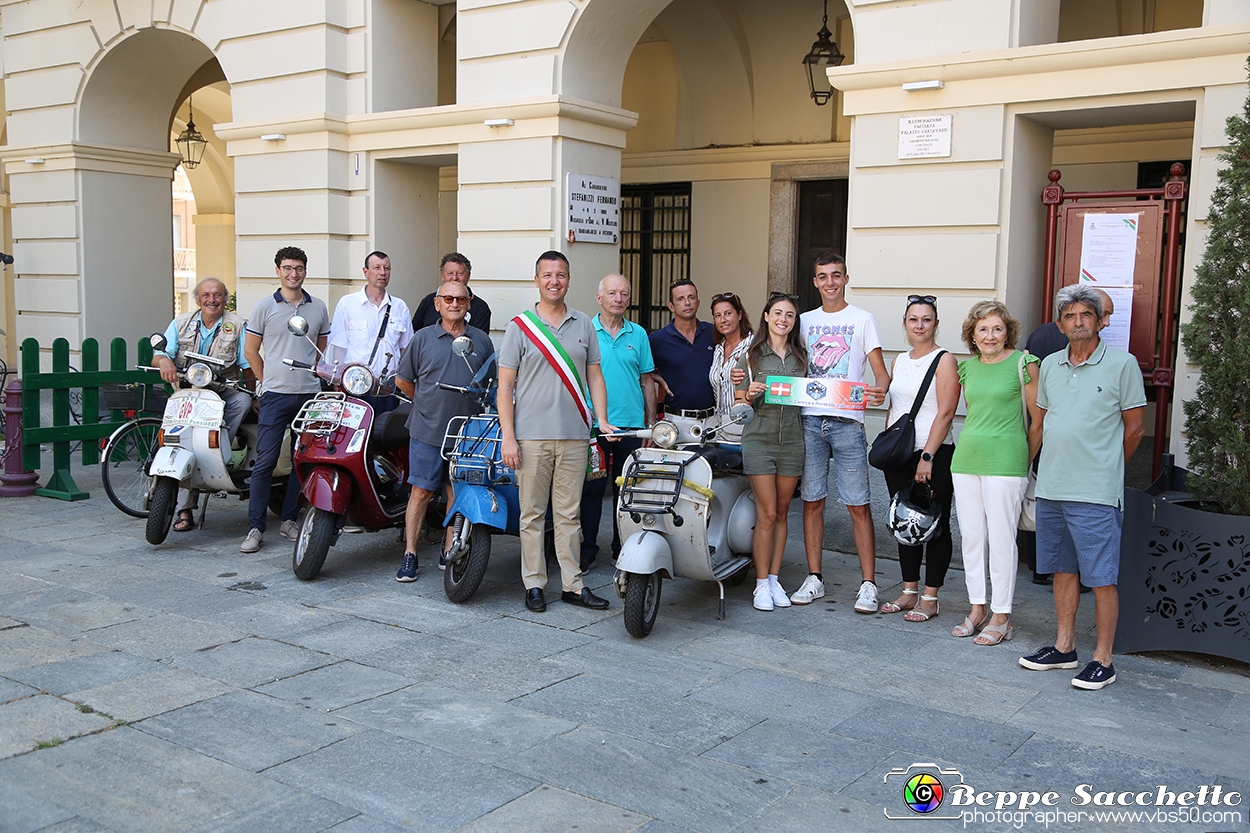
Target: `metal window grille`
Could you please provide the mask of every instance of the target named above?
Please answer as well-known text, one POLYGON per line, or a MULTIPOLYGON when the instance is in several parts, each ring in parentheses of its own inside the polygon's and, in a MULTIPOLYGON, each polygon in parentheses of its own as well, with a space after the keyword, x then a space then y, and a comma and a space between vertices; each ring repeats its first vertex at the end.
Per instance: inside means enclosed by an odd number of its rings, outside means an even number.
POLYGON ((621 210, 621 273, 631 282, 630 318, 650 330, 665 326, 671 316, 667 308, 669 288, 673 282, 690 277, 690 227, 691 183, 665 183, 645 185, 622 185, 621 210))

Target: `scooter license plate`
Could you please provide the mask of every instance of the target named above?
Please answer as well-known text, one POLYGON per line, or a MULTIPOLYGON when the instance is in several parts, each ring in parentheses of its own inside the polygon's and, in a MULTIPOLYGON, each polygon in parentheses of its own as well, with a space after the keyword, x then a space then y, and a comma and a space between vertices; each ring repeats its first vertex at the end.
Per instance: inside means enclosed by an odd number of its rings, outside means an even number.
POLYGON ((183 397, 169 399, 166 407, 162 423, 162 429, 178 427, 197 427, 215 430, 221 426, 224 410, 224 402, 218 399, 183 397))

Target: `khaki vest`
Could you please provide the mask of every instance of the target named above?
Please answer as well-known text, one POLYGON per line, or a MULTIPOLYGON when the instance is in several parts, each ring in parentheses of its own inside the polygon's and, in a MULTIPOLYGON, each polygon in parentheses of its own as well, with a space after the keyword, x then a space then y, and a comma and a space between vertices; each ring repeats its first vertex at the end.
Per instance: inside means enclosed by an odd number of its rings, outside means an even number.
MULTIPOLYGON (((224 375, 228 378, 236 378, 239 374, 239 369, 236 363, 238 352, 238 343, 244 331, 246 321, 234 312, 225 311, 216 334, 210 343, 206 355, 225 362, 227 366, 224 375)), ((197 317, 200 311, 196 310, 176 317, 176 329, 178 333, 178 354, 184 354, 190 352, 199 353, 199 324, 197 317)))

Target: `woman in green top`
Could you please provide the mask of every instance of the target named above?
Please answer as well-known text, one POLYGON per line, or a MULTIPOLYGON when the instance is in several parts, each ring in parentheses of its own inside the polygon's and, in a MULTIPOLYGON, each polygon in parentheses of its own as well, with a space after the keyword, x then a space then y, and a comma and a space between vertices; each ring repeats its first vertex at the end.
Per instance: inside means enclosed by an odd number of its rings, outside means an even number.
POLYGON ((959 376, 968 410, 950 465, 962 542, 962 553, 971 611, 951 635, 965 638, 982 629, 974 643, 994 646, 1013 637, 1010 622, 1017 566, 1016 530, 1027 480, 1027 468, 1041 442, 1041 413, 1036 404, 1037 374, 1030 366, 1040 359, 1014 349, 1021 327, 1000 301, 981 301, 971 308, 961 334, 974 357, 959 363, 959 376), (986 584, 987 549, 992 601, 987 611, 986 584), (1025 380, 1023 395, 1032 425, 1024 425, 1021 378, 1025 380))
POLYGON ((738 367, 746 373, 736 387, 736 400, 753 404, 756 416, 742 432, 743 466, 752 488, 757 514, 752 543, 757 580, 752 602, 756 609, 770 611, 777 607, 789 607, 791 603, 778 578, 788 531, 787 512, 804 465, 804 442, 799 407, 765 402, 766 377, 771 376, 803 377, 806 371, 806 348, 799 334, 797 300, 794 296, 774 292, 764 308, 759 327, 738 367))

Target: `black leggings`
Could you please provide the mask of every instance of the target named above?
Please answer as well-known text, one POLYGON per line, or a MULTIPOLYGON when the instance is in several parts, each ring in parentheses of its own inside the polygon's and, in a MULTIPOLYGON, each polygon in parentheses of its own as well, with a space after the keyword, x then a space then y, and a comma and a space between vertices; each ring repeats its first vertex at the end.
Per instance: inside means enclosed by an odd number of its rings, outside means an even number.
MULTIPOLYGON (((937 533, 927 544, 928 552, 925 575, 925 586, 942 587, 952 558, 952 541, 950 529, 950 517, 953 488, 951 473, 951 464, 954 448, 953 444, 942 444, 934 456, 930 485, 942 510, 937 533)), ((924 555, 924 546, 904 545, 900 543, 898 549, 901 571, 904 582, 919 582, 921 561, 924 555)), ((897 470, 883 473, 892 498, 904 488, 909 488, 914 479, 921 452, 917 450, 905 466, 897 470)))

